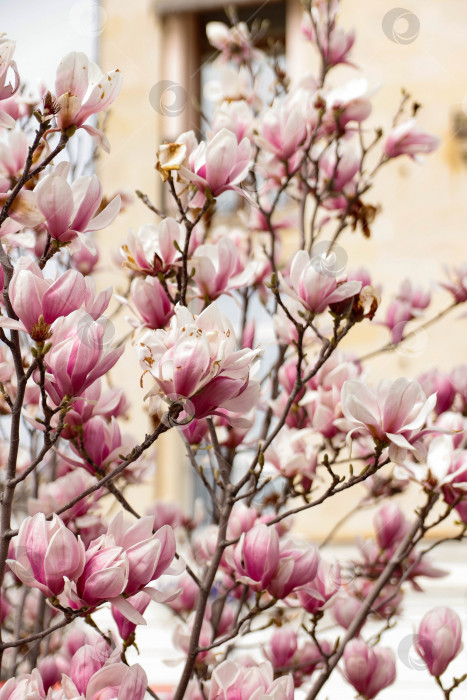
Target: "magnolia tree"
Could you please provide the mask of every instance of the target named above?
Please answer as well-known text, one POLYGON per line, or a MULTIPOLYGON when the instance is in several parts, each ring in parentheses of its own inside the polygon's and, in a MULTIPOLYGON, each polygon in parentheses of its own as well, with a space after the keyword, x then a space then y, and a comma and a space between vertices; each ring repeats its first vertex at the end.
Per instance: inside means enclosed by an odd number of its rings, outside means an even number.
MULTIPOLYGON (((104 74, 81 53, 67 54, 58 66, 55 87, 35 100, 22 85, 13 59, 14 41, 0 39, 0 199, 0 256, 3 293, 0 321, 1 460, 1 530, 0 543, 2 700, 29 698, 138 700, 155 694, 142 667, 126 660, 149 606, 168 606, 174 614, 174 643, 182 660, 172 699, 215 700, 262 698, 324 697, 327 679, 338 670, 361 698, 374 698, 396 680, 396 656, 384 637, 403 615, 404 594, 409 587, 421 591, 420 578, 444 576, 428 554, 447 539, 462 540, 467 529, 467 452, 464 434, 467 411, 467 366, 445 373, 434 369, 415 380, 385 378, 374 387, 365 382, 365 360, 338 347, 358 324, 380 323, 389 331, 381 353, 399 347, 415 330, 467 301, 466 267, 453 270, 439 293, 447 298, 444 310, 423 320, 431 295, 404 279, 396 296, 379 309, 381 289, 364 270, 348 272, 339 242, 349 228, 368 237, 377 209, 367 195, 380 169, 396 158, 413 158, 436 149, 437 138, 424 132, 415 121, 416 106, 404 93, 388 134, 369 126, 371 105, 364 79, 336 85, 334 67, 348 62, 355 36, 337 25, 337 2, 323 0, 305 8, 302 32, 320 56, 319 70, 293 85, 279 64, 276 46, 267 43, 263 26, 209 24, 208 33, 222 78, 217 88, 218 100, 204 140, 191 131, 158 148, 156 166, 167 190, 167 208, 162 212, 142 193, 152 221, 127 237, 119 261, 129 280, 128 294, 113 303, 131 317, 130 351, 137 354, 143 371, 133 399, 145 403, 152 418, 152 433, 131 438, 119 426, 129 407, 124 394, 106 381, 107 372, 122 363, 123 342, 115 347, 108 340, 110 289, 98 291, 91 275, 99 259, 92 233, 113 224, 122 204, 121 196, 106 197, 97 175, 87 174, 73 156, 73 142, 83 138, 108 151, 108 140, 92 116, 101 115, 117 98, 122 77, 117 70, 104 74), (143 515, 127 500, 126 486, 149 478, 146 451, 168 430, 176 432, 186 447, 187 464, 204 489, 204 511, 195 515, 158 500, 143 515), (360 506, 378 504, 372 538, 357 543, 353 560, 339 562, 324 548, 343 524, 337 515, 324 542, 313 543, 293 533, 293 515, 304 510, 319 518, 319 505, 356 486, 360 506), (103 607, 112 611, 114 628, 101 630, 93 615, 103 607), (414 512, 403 514, 396 497, 411 486, 414 512), (451 537, 425 539, 435 527, 450 517, 451 537), (258 98, 264 65, 272 76, 267 99, 258 98), (235 224, 228 227, 220 206, 235 202, 235 224), (252 655, 250 640, 261 629, 261 641, 252 655), (104 516, 115 503, 119 509, 113 520, 104 516), (259 337, 258 328, 269 328, 270 340, 259 337)), ((445 699, 467 678, 455 678, 448 668, 461 649, 461 623, 457 612, 445 606, 427 610, 414 636, 414 648, 445 699)))

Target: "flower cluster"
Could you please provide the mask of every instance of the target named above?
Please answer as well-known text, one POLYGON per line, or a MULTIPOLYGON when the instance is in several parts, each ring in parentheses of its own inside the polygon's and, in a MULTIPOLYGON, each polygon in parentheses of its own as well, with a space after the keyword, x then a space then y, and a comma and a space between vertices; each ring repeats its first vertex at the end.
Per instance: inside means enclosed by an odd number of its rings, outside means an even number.
MULTIPOLYGON (((212 116, 203 134, 187 131, 157 148, 155 167, 167 194, 159 208, 137 190, 149 213, 147 223, 121 234, 120 251, 113 259, 122 282, 116 294, 97 285, 93 273, 106 267, 93 234, 116 224, 121 211, 132 203, 126 189, 108 194, 95 171, 76 157, 81 137, 109 151, 101 117, 119 96, 121 72, 103 72, 81 52, 71 52, 60 61, 53 89, 41 88, 41 100, 20 84, 12 40, 0 36, 0 412, 0 623, 0 700, 145 700, 156 678, 144 655, 133 663, 153 604, 164 605, 172 621, 174 665, 184 661, 171 700, 292 700, 296 691, 315 699, 334 671, 363 698, 374 698, 396 681, 396 658, 384 635, 403 617, 406 590, 422 591, 420 582, 446 575, 421 540, 436 525, 449 525, 448 539, 462 541, 467 531, 467 368, 406 370, 410 378, 394 378, 389 364, 381 382, 366 361, 400 346, 413 331, 437 320, 427 316, 438 292, 406 278, 380 311, 382 286, 367 269, 350 270, 343 240, 348 229, 369 240, 379 208, 371 197, 374 178, 397 158, 416 160, 437 148, 438 140, 414 121, 419 106, 404 94, 388 132, 372 127, 372 91, 361 76, 339 83, 335 66, 354 66, 356 33, 338 24, 338 0, 306 1, 300 39, 316 49, 320 69, 293 81, 260 22, 209 23, 206 35, 216 51, 214 79, 205 86, 212 116), (356 510, 372 506, 372 530, 344 557, 328 546, 356 510), (135 437, 124 430, 130 399, 113 382, 124 367, 123 352, 140 360, 130 397, 141 408, 135 437), (380 349, 359 356, 349 339, 361 346, 357 328, 365 335, 391 333, 380 349), (180 506, 188 472, 193 475, 192 492, 203 495, 190 510, 180 506), (156 465, 158 487, 170 482, 178 491, 176 505, 150 483, 156 465), (340 512, 341 494, 351 490, 360 499, 348 515, 340 512), (333 499, 335 517, 331 521, 325 504, 333 499), (411 486, 404 506, 398 496, 411 486)), ((457 612, 443 606, 425 612, 414 638, 414 649, 447 698, 466 678, 455 678, 451 687, 441 678, 462 648, 462 624, 457 612)), ((460 262, 441 286, 450 303, 438 316, 467 302, 466 266, 460 262)))

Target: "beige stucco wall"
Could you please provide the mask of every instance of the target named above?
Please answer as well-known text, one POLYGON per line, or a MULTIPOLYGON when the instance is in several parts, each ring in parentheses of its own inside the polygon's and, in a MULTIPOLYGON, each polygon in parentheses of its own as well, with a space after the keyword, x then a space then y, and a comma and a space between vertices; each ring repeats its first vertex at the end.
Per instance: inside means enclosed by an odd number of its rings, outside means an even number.
MULTIPOLYGON (((118 67, 123 75, 122 91, 107 123, 106 130, 111 146, 111 154, 100 157, 96 171, 103 182, 107 193, 126 188, 133 193, 138 188, 156 202, 159 180, 154 169, 156 147, 160 140, 161 118, 148 101, 151 87, 160 80, 161 46, 161 33, 149 0, 134 0, 131 4, 124 0, 106 0, 103 4, 106 20, 100 37, 99 52, 99 64, 106 69, 118 67)), ((97 240, 101 254, 101 273, 98 278, 100 284, 112 284, 116 292, 123 292, 127 286, 127 277, 121 269, 117 258, 120 245, 125 239, 129 228, 137 229, 143 224, 156 221, 154 215, 135 197, 134 203, 123 212, 112 226, 98 234, 97 240)), ((180 495, 181 502, 185 501, 183 482, 180 477, 184 466, 170 436, 164 436, 158 440, 157 459, 164 466, 141 487, 129 488, 129 499, 140 512, 157 497, 180 495)), ((124 388, 132 403, 132 409, 127 428, 139 442, 152 427, 143 402, 144 395, 151 386, 147 382, 142 390, 140 386, 141 371, 132 345, 128 343, 125 353, 111 377, 115 384, 124 388)), ((115 338, 121 338, 130 330, 121 313, 115 324, 115 338)), ((155 461, 157 452, 153 449, 150 454, 150 460, 155 461)))
MULTIPOLYGON (((442 146, 437 153, 428 157, 423 167, 403 157, 385 169, 367 200, 383 204, 383 211, 374 226, 372 240, 367 241, 358 233, 345 235, 341 243, 348 254, 350 267, 367 266, 375 279, 383 279, 385 291, 393 291, 405 276, 425 285, 441 276, 441 263, 457 264, 466 257, 467 185, 467 165, 462 162, 451 124, 451 110, 467 104, 467 50, 465 39, 467 4, 461 0, 412 0, 410 9, 420 18, 420 34, 409 46, 391 42, 383 33, 381 20, 394 3, 384 0, 372 3, 361 0, 342 0, 342 25, 357 28, 354 61, 362 67, 372 86, 380 86, 373 99, 374 111, 369 123, 389 127, 403 85, 424 105, 419 117, 422 127, 441 136, 442 146)), ((100 37, 100 65, 107 70, 118 65, 124 76, 123 90, 107 127, 113 153, 101 159, 97 169, 107 191, 127 187, 140 189, 157 199, 160 189, 153 166, 156 145, 165 137, 186 127, 187 114, 164 122, 149 104, 149 90, 160 79, 171 79, 188 87, 189 49, 196 40, 187 24, 165 23, 163 32, 150 0, 104 0, 107 19, 100 37)), ((446 368, 465 361, 465 320, 447 320, 426 333, 413 353, 386 355, 368 362, 368 379, 376 381, 380 376, 413 376, 434 365, 446 368)), ((186 500, 187 483, 179 455, 170 436, 160 451, 160 468, 155 482, 137 497, 143 501, 157 494, 186 500)), ((288 0, 287 51, 289 70, 296 79, 313 65, 312 53, 297 33, 300 17, 299 0, 288 0)), ((127 388, 135 406, 130 427, 141 438, 147 426, 138 380, 140 374, 130 347, 114 376, 115 382, 127 388)), ((105 267, 129 228, 151 221, 151 213, 138 201, 110 229, 98 234, 105 267)), ((354 492, 321 508, 318 517, 308 515, 302 522, 303 529, 324 532, 335 513, 350 508, 358 497, 354 492)), ((386 342, 387 334, 381 327, 367 325, 358 329, 346 345, 360 355, 386 342)), ((124 275, 114 266, 113 271, 102 273, 101 280, 123 289, 124 275)), ((353 69, 345 67, 336 71, 336 80, 355 76, 353 69)), ((360 516, 346 532, 349 536, 356 527, 364 526, 368 516, 360 516)), ((123 333, 124 324, 119 324, 119 333, 123 333)))

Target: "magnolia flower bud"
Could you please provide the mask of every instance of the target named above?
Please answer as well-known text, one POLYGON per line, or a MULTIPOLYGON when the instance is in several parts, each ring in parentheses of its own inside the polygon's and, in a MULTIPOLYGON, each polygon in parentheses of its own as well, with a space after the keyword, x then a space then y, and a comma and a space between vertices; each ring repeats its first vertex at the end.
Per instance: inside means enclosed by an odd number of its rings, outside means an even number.
POLYGON ((394 654, 390 649, 378 647, 374 648, 367 645, 360 640, 354 639, 347 644, 344 653, 344 674, 349 683, 362 695, 369 700, 377 696, 379 692, 393 683, 396 677, 396 671, 394 654))
POLYGON ((419 627, 416 644, 416 650, 425 662, 430 673, 437 677, 444 673, 450 663, 457 655, 461 649, 462 643, 461 639, 462 629, 460 618, 453 610, 445 606, 440 606, 431 610, 423 617, 419 627))

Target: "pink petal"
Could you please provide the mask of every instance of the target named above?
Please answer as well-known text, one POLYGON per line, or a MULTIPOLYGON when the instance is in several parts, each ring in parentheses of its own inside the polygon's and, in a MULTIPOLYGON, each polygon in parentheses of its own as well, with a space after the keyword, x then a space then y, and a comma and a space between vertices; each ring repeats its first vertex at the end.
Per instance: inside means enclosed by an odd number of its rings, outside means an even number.
POLYGON ((72 187, 73 198, 75 203, 76 210, 73 215, 73 219, 70 225, 72 229, 84 232, 87 230, 87 225, 98 208, 102 199, 102 186, 97 176, 93 175, 92 177, 81 177, 74 181, 72 187))
POLYGON ((4 128, 8 128, 9 129, 14 128, 16 123, 13 117, 12 117, 3 110, 0 110, 0 126, 4 128))
POLYGON ((59 238, 69 227, 71 217, 74 205, 72 191, 70 186, 63 177, 53 174, 44 179, 35 189, 36 199, 37 205, 45 217, 50 235, 54 238, 59 238))
POLYGON ((214 195, 218 194, 227 181, 231 170, 237 159, 237 152, 238 146, 236 136, 225 128, 220 130, 208 144, 206 151, 206 179, 211 190, 214 195))
POLYGON ((84 123, 88 117, 109 107, 119 94, 122 82, 122 75, 117 69, 102 76, 100 81, 92 90, 89 96, 86 100, 81 109, 78 116, 80 125, 84 123))
POLYGON ((177 343, 173 350, 173 368, 174 386, 175 392, 181 396, 186 397, 192 396, 199 388, 199 384, 204 377, 210 365, 210 357, 209 344, 203 336, 202 338, 184 339, 177 343))
POLYGON ((103 149, 106 153, 110 153, 110 143, 105 134, 100 130, 95 127, 88 125, 83 125, 79 128, 81 128, 87 132, 93 139, 96 146, 103 149))
POLYGON ((99 230, 104 228, 112 223, 120 212, 121 206, 121 198, 118 194, 101 212, 88 223, 86 230, 88 232, 99 230))
POLYGON ((65 93, 68 93, 77 96, 81 101, 85 95, 88 88, 89 77, 88 74, 89 62, 86 54, 79 52, 70 52, 60 62, 57 69, 55 87, 55 92, 58 97, 65 93))
POLYGON ((80 273, 75 270, 67 270, 64 274, 59 277, 49 288, 45 293, 42 302, 43 313, 45 322, 51 324, 61 316, 66 316, 81 307, 85 293, 86 287, 84 278, 80 273))
POLYGON ((134 606, 121 596, 116 597, 108 600, 122 613, 124 617, 134 624, 139 625, 146 625, 147 623, 143 616, 142 616, 134 606))

